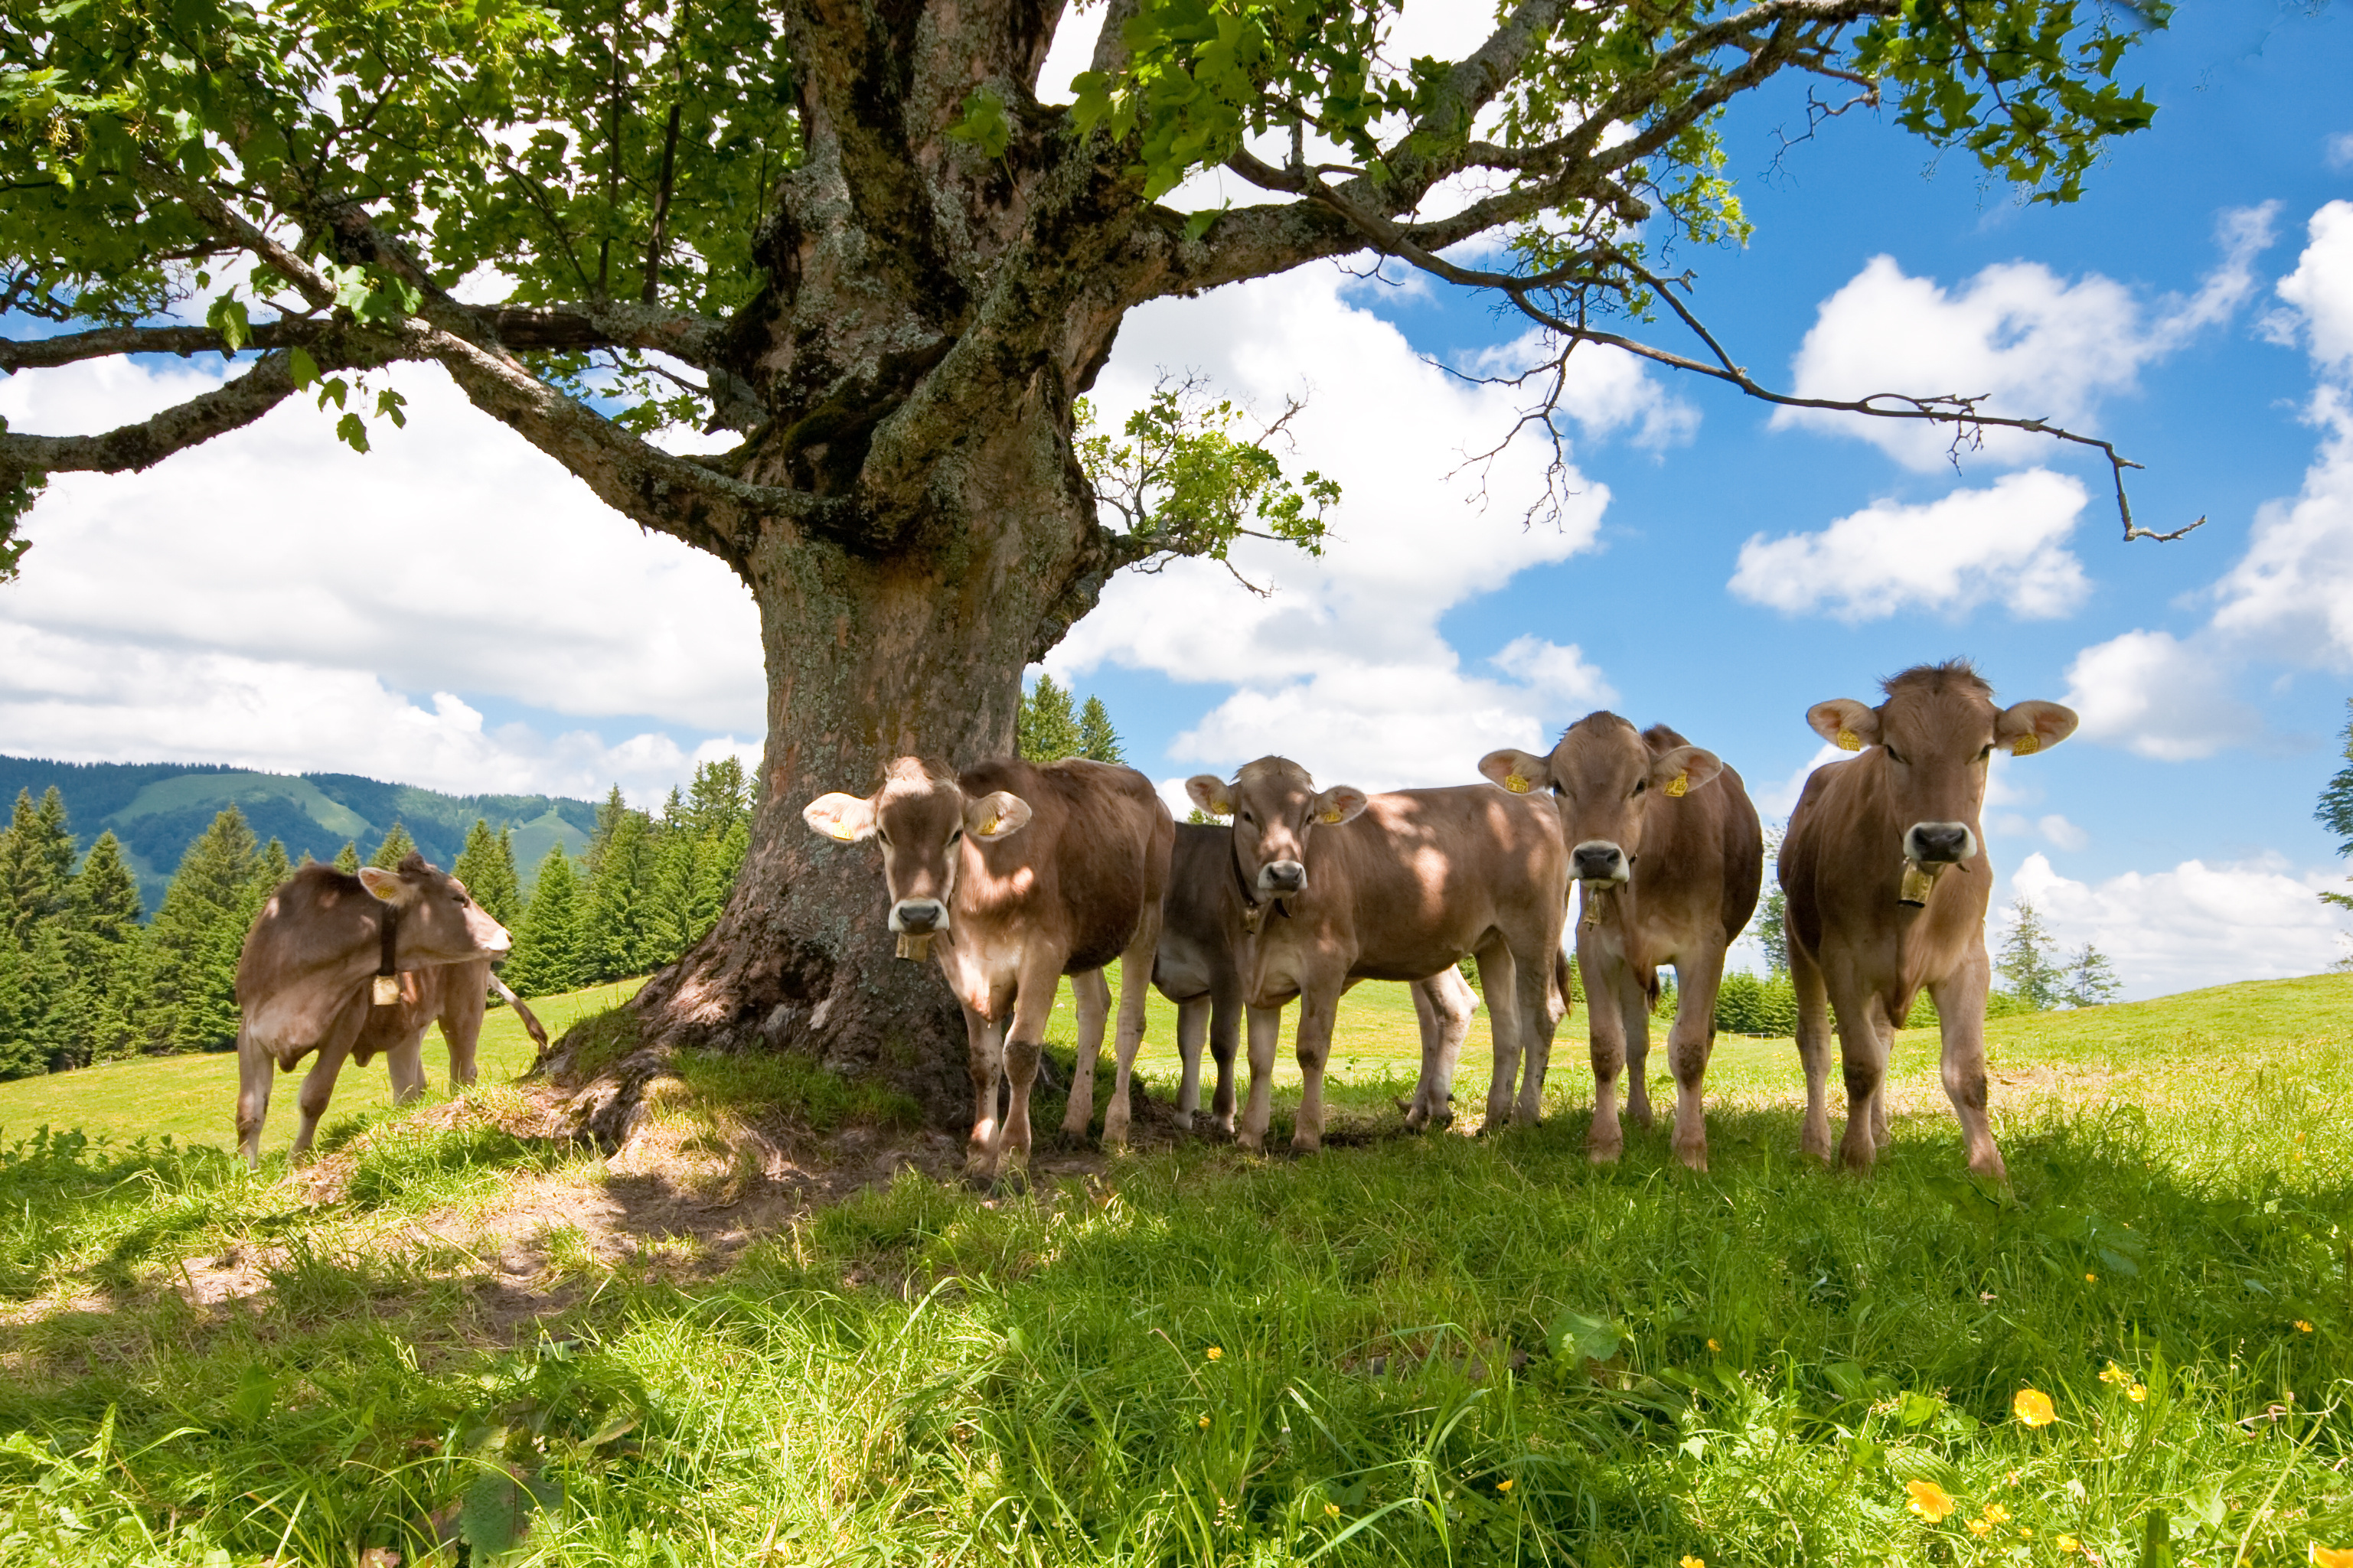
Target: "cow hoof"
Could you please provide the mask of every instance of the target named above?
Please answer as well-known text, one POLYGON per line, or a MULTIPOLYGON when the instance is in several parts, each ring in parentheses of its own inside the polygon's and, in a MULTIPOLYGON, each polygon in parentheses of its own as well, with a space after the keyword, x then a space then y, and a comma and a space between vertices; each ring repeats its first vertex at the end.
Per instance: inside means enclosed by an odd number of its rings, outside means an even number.
POLYGON ((987 1194, 993 1197, 1017 1196, 1028 1193, 1030 1185, 1027 1165, 1013 1165, 1000 1171, 995 1180, 987 1185, 987 1194))
POLYGON ((1123 1147, 1127 1143, 1130 1123, 1128 1116, 1117 1114, 1107 1114, 1102 1136, 1102 1145, 1105 1150, 1123 1147))
POLYGON ((1189 1132, 1194 1128, 1194 1112, 1180 1110, 1174 1115, 1174 1121, 1177 1130, 1189 1132))
POLYGON ((1588 1148, 1588 1163, 1594 1164, 1615 1164, 1621 1159, 1622 1145, 1609 1147, 1593 1146, 1588 1148))
POLYGON ((1704 1173, 1708 1168, 1708 1158, 1704 1145, 1694 1148, 1677 1147, 1675 1151, 1676 1156, 1683 1164, 1694 1172, 1704 1173))
POLYGON ((1319 1153, 1321 1145, 1319 1137, 1301 1137, 1295 1136, 1291 1144, 1292 1152, 1296 1155, 1306 1155, 1319 1153))

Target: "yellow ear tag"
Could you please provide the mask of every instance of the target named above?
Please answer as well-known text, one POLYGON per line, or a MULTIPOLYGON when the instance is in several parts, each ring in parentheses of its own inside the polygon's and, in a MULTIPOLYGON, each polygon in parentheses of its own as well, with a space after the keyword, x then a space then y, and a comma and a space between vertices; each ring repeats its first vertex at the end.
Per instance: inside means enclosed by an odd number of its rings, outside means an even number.
POLYGON ((1690 787, 1687 773, 1680 773, 1664 786, 1664 792, 1668 796, 1679 798, 1687 795, 1690 787))
POLYGON ((837 819, 827 831, 838 840, 847 842, 854 838, 854 830, 845 822, 837 819))
POLYGON ((1532 785, 1530 780, 1516 773, 1509 773, 1504 783, 1504 786, 1508 791, 1516 795, 1525 795, 1530 792, 1532 785))
POLYGON ((1834 742, 1839 749, 1848 752, 1858 752, 1862 749, 1862 743, 1855 733, 1848 730, 1842 729, 1837 733, 1834 742))
POLYGON ((977 837, 984 838, 990 838, 996 834, 1001 820, 999 816, 993 814, 979 829, 977 837))
POLYGON ((2041 749, 2038 736, 2031 731, 2018 737, 2011 748, 2011 755, 2018 756, 2032 754, 2041 749))
POLYGON ((1341 821, 1344 814, 1340 808, 1334 806, 1320 816, 1320 821, 1326 825, 1336 825, 1341 821))

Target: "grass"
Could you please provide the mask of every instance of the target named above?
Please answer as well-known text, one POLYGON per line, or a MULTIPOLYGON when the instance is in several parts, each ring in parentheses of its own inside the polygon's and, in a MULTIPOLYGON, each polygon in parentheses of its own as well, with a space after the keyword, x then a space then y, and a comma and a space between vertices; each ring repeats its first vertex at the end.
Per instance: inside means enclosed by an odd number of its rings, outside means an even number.
MULTIPOLYGON (((1383 1137, 1418 1052, 1401 996, 1362 988, 1341 1026, 1357 1142, 1299 1161, 1197 1142, 1110 1160, 1101 1173, 993 1202, 913 1173, 759 1234, 724 1266, 689 1269, 674 1239, 616 1258, 568 1223, 535 1234, 530 1288, 559 1309, 533 1328, 499 1309, 501 1218, 519 1190, 634 1191, 590 1153, 499 1131, 515 1091, 336 1121, 342 1185, 323 1199, 276 1164, 247 1179, 217 1148, 109 1138, 144 1063, 42 1116, 92 1130, 0 1139, 0 1563, 113 1563, 450 1562, 558 1563, 1577 1563, 2233 1564, 2300 1562, 2353 1531, 2353 977, 2325 976, 1994 1024, 1995 1109, 2015 1193, 1972 1187, 1924 1037, 1899 1046, 1894 1149, 1869 1178, 1832 1176, 1796 1159, 1798 1075, 1787 1043, 1724 1041, 1711 1081, 1712 1173, 1683 1173, 1653 1131, 1612 1169, 1582 1159, 1583 1052, 1556 1055, 1546 1125, 1490 1139, 1383 1137), (195 1288, 236 1256, 262 1287, 222 1300, 195 1288), (2013 1414, 2021 1389, 2049 1395, 2054 1420, 2030 1426, 2013 1414)), ((708 1062, 688 1091, 714 1104, 822 1096, 814 1080, 732 1079, 708 1062)), ((1483 1037, 1465 1052, 1464 1083, 1484 1082, 1483 1037)), ((6 1085, 0 1124, 25 1121, 6 1085)))

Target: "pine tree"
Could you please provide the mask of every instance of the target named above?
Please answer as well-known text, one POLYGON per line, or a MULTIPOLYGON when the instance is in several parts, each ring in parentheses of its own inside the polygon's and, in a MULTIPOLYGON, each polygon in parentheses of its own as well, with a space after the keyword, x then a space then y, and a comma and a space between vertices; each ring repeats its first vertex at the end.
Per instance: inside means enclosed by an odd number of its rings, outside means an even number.
POLYGON ((1763 952, 1769 977, 1786 976, 1789 969, 1787 942, 1787 898, 1778 880, 1775 864, 1786 825, 1771 825, 1765 829, 1763 885, 1767 889, 1748 929, 1763 952))
POLYGON ((1069 690, 1057 684, 1050 676, 1041 673, 1034 688, 1021 697, 1017 718, 1017 749, 1021 758, 1035 763, 1047 763, 1079 754, 1082 743, 1069 690))
POLYGON ((165 1049, 223 1046, 235 1040, 238 1022, 234 973, 247 927, 248 899, 258 860, 254 834, 233 804, 185 851, 150 929, 153 1019, 151 1041, 165 1049))
POLYGON ((592 879, 600 868, 607 846, 621 822, 632 815, 621 788, 617 782, 612 786, 606 800, 596 808, 595 822, 584 851, 585 867, 592 879))
POLYGON ((0 1080, 28 1076, 48 1071, 48 1051, 33 1037, 32 1008, 27 1000, 25 980, 26 957, 14 943, 0 942, 0 1080))
POLYGON ((590 873, 580 926, 580 951, 584 978, 596 982, 639 973, 653 966, 656 865, 650 821, 645 814, 624 807, 608 826, 599 816, 605 840, 590 873))
POLYGON ((35 923, 57 914, 61 910, 76 855, 60 793, 51 785, 37 807, 27 791, 19 791, 8 828, 0 831, 0 940, 11 941, 23 950, 31 941, 35 923))
POLYGON ((416 843, 402 823, 396 820, 382 843, 367 863, 371 867, 383 869, 395 869, 406 857, 418 851, 416 843))
POLYGON ((484 818, 477 818, 452 868, 452 875, 464 883, 477 904, 512 932, 522 915, 522 900, 513 857, 511 828, 492 833, 484 818))
POLYGON ((348 840, 334 858, 332 864, 335 869, 355 876, 361 865, 354 841, 348 840))
POLYGON ((1105 706, 1098 696, 1090 695, 1081 709, 1078 724, 1079 743, 1077 754, 1094 761, 1110 763, 1125 763, 1124 752, 1105 706))
POLYGON ((2112 999, 2121 988, 2110 959, 2089 942, 2068 959, 2058 982, 2063 998, 2069 1006, 2077 1008, 2102 1005, 2112 999))
MULTIPOLYGON (((2334 774, 2326 785, 2316 808, 2315 818, 2338 837, 2337 853, 2342 857, 2353 857, 2353 718, 2349 718, 2341 734, 2342 752, 2348 764, 2334 774)), ((2353 894, 2324 890, 2319 896, 2325 902, 2353 910, 2353 894)), ((2353 700, 2348 700, 2348 713, 2353 713, 2353 700)))
POLYGON ((2055 1006, 2062 998, 2061 973, 2050 959, 2056 943, 2046 929, 2037 910, 2022 896, 2012 904, 2010 927, 2003 938, 1995 967, 2010 994, 2032 1010, 2046 1010, 2055 1006))
POLYGON ((705 763, 697 768, 691 786, 688 817, 696 836, 723 837, 735 824, 748 820, 751 805, 751 791, 741 760, 732 755, 705 763))
POLYGON ((66 926, 69 962, 72 976, 69 1024, 63 1045, 64 1066, 79 1066, 126 1055, 135 1048, 137 1026, 144 1013, 145 972, 139 919, 142 909, 136 880, 122 858, 120 843, 111 830, 96 840, 71 886, 66 926))
POLYGON ((533 892, 502 972, 508 984, 520 994, 531 998, 575 989, 583 983, 579 963, 577 884, 573 864, 559 844, 551 849, 537 869, 533 892))
POLYGON ((293 868, 282 842, 273 836, 257 858, 250 884, 253 895, 252 901, 257 910, 262 901, 291 875, 293 868))

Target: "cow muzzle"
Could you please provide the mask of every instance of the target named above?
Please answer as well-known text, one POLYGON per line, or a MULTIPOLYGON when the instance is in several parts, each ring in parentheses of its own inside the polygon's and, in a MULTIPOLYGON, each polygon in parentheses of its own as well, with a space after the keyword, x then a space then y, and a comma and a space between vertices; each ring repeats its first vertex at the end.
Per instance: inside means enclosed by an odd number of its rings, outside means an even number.
POLYGON ((920 962, 928 958, 932 938, 948 926, 948 913, 944 902, 931 899, 906 899, 893 902, 888 921, 890 929, 898 934, 897 957, 920 962))
POLYGON ((1307 872, 1303 863, 1293 860, 1280 860, 1268 863, 1261 868, 1257 880, 1261 892, 1279 897, 1294 895, 1303 891, 1307 884, 1307 872))
POLYGON ((1913 824, 1904 837, 1904 858, 1924 867, 1951 865, 1973 858, 1979 849, 1977 837, 1968 824, 1957 822, 1924 822, 1913 824))
POLYGON ((1630 862, 1619 844, 1606 840, 1588 840, 1579 843, 1572 851, 1572 874, 1575 879, 1587 883, 1621 884, 1630 877, 1630 862))

